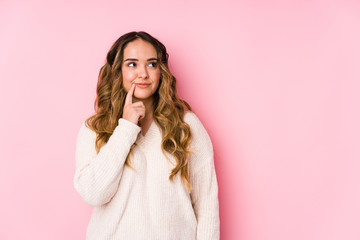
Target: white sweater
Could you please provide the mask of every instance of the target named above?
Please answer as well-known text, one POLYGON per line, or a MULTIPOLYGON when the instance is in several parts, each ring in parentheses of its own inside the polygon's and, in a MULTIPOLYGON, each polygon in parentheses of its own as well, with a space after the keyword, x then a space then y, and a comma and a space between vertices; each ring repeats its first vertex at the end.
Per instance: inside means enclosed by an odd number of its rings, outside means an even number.
POLYGON ((94 207, 87 229, 86 240, 211 240, 220 238, 220 227, 217 179, 214 164, 214 157, 212 143, 208 134, 197 116, 189 111, 185 113, 184 120, 191 128, 193 140, 190 146, 194 151, 190 159, 190 183, 193 191, 189 194, 178 173, 174 178, 174 183, 170 182, 169 175, 176 164, 175 158, 166 152, 172 163, 167 160, 161 150, 161 132, 154 120, 144 137, 141 132, 141 127, 125 119, 120 118, 117 126, 108 141, 97 154, 95 148, 96 133, 85 126, 83 122, 78 133, 76 145, 76 169, 74 179, 74 187, 86 203, 94 207), (130 164, 137 172, 124 165, 125 160, 131 147, 136 142, 130 164))

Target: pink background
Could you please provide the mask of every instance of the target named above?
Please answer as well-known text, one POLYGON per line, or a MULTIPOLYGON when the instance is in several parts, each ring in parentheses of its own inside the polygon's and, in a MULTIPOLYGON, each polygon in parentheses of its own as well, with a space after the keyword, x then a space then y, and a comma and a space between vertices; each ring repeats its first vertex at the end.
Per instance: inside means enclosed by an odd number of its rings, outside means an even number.
POLYGON ((209 1, 202 0, 192 1, 67 1, 19 1, 1 0, 0 5, 0 102, 2 110, 0 121, 0 164, 0 240, 32 239, 43 240, 84 239, 92 208, 84 203, 73 187, 73 177, 75 169, 75 141, 81 122, 92 114, 98 72, 112 43, 121 35, 131 30, 144 30, 155 36, 166 45, 170 54, 170 68, 177 78, 180 96, 189 102, 208 131, 213 142, 219 190, 221 225, 221 239, 266 240, 351 240, 360 239, 360 95, 360 4, 356 1, 209 1))

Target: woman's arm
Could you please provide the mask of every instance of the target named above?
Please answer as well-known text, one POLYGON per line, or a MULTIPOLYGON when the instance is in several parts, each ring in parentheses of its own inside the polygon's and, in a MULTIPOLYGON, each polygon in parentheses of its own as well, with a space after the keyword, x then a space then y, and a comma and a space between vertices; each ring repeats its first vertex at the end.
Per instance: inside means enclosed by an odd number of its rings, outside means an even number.
POLYGON ((122 174, 124 163, 132 145, 136 140, 137 136, 141 129, 139 126, 125 119, 121 118, 118 121, 118 125, 106 144, 101 149, 97 155, 95 148, 96 133, 86 127, 84 123, 82 124, 77 137, 75 159, 76 157, 76 169, 74 179, 74 187, 86 203, 92 206, 99 206, 109 202, 117 191, 119 182, 122 174))
POLYGON ((192 203, 197 220, 197 240, 218 240, 220 237, 220 224, 219 213, 218 190, 217 180, 214 163, 214 156, 212 143, 208 134, 198 118, 194 115, 191 121, 193 137, 193 141, 191 147, 195 149, 190 160, 190 183, 192 187, 191 196, 192 203))

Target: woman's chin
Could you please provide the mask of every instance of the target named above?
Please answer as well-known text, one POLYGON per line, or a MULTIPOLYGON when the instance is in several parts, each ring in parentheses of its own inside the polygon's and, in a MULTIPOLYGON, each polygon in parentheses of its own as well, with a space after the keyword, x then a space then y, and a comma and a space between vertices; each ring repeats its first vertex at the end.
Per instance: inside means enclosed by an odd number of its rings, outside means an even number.
POLYGON ((148 99, 152 97, 152 95, 146 94, 136 94, 133 96, 137 99, 142 100, 148 99))

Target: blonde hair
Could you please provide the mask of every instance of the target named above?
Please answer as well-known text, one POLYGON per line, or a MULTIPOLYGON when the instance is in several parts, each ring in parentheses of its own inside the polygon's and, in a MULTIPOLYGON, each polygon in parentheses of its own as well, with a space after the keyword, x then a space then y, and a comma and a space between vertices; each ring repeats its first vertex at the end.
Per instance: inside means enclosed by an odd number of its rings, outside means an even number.
MULTIPOLYGON (((101 148, 109 139, 118 123, 118 119, 122 117, 124 104, 127 93, 123 86, 121 70, 124 49, 128 43, 136 39, 140 38, 152 44, 157 51, 158 63, 161 73, 159 86, 154 95, 153 108, 153 120, 161 131, 162 138, 161 149, 167 159, 165 151, 171 154, 175 159, 177 164, 172 170, 168 180, 173 181, 173 177, 180 171, 181 178, 189 193, 191 192, 191 186, 189 180, 189 155, 193 152, 189 147, 192 140, 192 134, 189 125, 183 120, 186 110, 191 111, 191 107, 186 101, 179 99, 176 88, 176 79, 171 73, 168 67, 168 54, 164 45, 146 32, 141 31, 139 32, 130 32, 121 36, 112 46, 107 55, 107 60, 100 70, 97 85, 97 96, 94 104, 95 114, 85 120, 86 126, 97 133, 95 147, 97 154, 101 148)), ((132 152, 137 143, 134 143, 131 148, 124 164, 133 169, 129 162, 132 152)))

